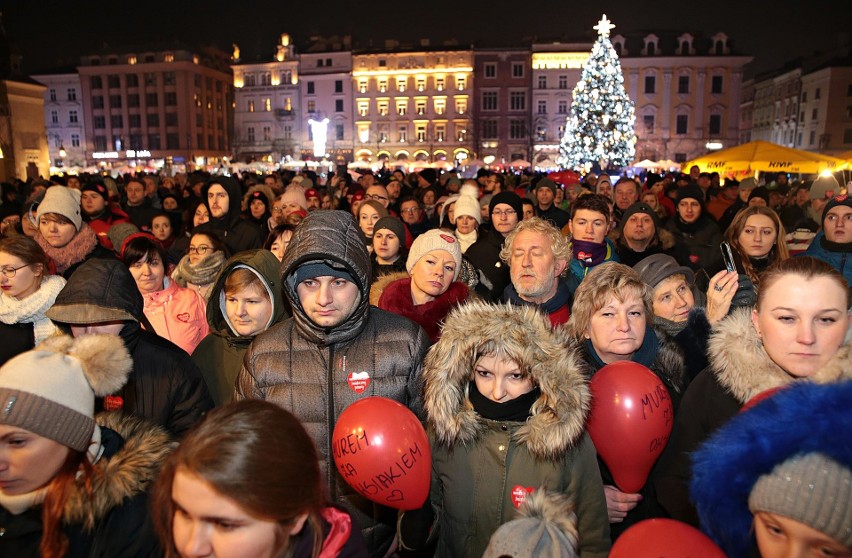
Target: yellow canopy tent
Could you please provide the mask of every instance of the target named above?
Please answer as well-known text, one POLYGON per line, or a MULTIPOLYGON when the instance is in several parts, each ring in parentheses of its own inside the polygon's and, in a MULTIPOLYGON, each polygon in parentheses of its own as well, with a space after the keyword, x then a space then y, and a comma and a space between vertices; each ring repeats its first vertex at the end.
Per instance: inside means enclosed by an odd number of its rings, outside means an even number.
POLYGON ((682 168, 688 169, 696 164, 703 172, 736 173, 752 171, 815 174, 825 170, 836 171, 845 168, 847 161, 826 155, 799 150, 763 141, 755 141, 713 152, 695 160, 683 164, 682 168))

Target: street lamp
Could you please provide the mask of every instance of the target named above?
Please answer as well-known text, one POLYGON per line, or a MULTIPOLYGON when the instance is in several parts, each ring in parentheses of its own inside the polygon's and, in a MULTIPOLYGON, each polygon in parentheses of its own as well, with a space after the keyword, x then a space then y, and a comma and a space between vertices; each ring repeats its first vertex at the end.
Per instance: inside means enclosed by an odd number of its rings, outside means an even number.
POLYGON ((63 159, 67 156, 67 153, 65 149, 63 144, 60 144, 59 152, 58 152, 60 157, 63 159))

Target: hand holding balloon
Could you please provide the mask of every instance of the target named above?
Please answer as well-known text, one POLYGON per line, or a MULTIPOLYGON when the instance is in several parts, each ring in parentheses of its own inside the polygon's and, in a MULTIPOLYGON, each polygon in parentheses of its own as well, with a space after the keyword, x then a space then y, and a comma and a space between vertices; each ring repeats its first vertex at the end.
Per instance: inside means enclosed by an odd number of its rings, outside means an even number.
POLYGON ((626 517, 628 512, 635 508, 642 499, 641 494, 631 494, 623 492, 611 485, 604 485, 605 496, 609 520, 609 523, 621 523, 626 517))
POLYGON ((363 496, 374 502, 401 510, 411 510, 420 508, 428 498, 431 476, 431 451, 425 431, 416 416, 404 406, 390 399, 379 397, 368 397, 352 404, 341 413, 332 435, 333 458, 337 469, 348 484, 363 496))

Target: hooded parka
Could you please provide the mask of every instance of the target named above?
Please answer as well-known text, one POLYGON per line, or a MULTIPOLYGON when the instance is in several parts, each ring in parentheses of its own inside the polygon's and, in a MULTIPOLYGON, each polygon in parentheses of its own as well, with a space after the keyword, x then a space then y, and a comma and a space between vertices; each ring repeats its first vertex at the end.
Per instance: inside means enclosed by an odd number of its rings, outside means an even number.
POLYGON ((255 273, 262 282, 272 302, 272 313, 267 329, 285 318, 287 314, 279 277, 279 260, 268 250, 258 249, 243 252, 229 259, 216 279, 207 304, 207 321, 211 331, 201 342, 192 354, 192 358, 201 370, 213 400, 217 406, 227 404, 233 398, 235 382, 243 362, 244 353, 256 336, 241 336, 231 328, 225 311, 224 286, 229 275, 238 268, 245 268, 255 273))
MULTIPOLYGON (((691 475, 690 455, 712 434, 739 412, 743 405, 760 393, 791 384, 797 380, 782 369, 769 358, 751 320, 751 309, 739 309, 717 324, 710 338, 708 349, 710 365, 691 382, 682 399, 669 442, 659 462, 655 483, 659 502, 673 518, 698 527, 698 518, 688 495, 688 486, 691 475)), ((808 381, 822 384, 852 379, 852 332, 850 328, 843 344, 833 358, 817 373, 809 377, 808 381)))
POLYGON ((281 265, 284 292, 292 308, 293 316, 257 336, 247 351, 236 384, 235 399, 254 398, 271 401, 292 412, 304 425, 315 441, 321 458, 321 466, 332 501, 343 505, 360 525, 372 555, 384 556, 394 539, 396 511, 368 501, 346 485, 332 462, 331 437, 337 418, 351 403, 370 396, 381 396, 403 403, 418 416, 422 416, 420 367, 430 342, 419 326, 408 320, 369 305, 370 263, 367 251, 353 217, 344 211, 324 211, 311 212, 295 231, 281 265), (338 325, 328 328, 318 326, 307 317, 296 292, 295 272, 303 263, 320 262, 347 272, 358 287, 360 299, 349 317, 338 325))
POLYGON ((452 312, 445 323, 441 339, 430 351, 424 364, 425 400, 433 457, 433 475, 430 499, 435 513, 438 539, 436 557, 480 557, 486 549, 491 535, 500 525, 519 517, 520 491, 531 489, 566 494, 574 501, 578 520, 579 557, 606 557, 610 548, 608 517, 595 449, 584 428, 591 395, 583 375, 583 363, 560 327, 554 330, 542 312, 533 306, 493 305, 474 301, 452 312), (484 350, 512 358, 541 391, 531 408, 531 416, 525 422, 488 420, 475 411, 467 394, 476 362, 484 350))
POLYGON ((260 228, 251 222, 242 219, 241 204, 242 195, 239 183, 231 177, 218 176, 207 182, 202 188, 202 199, 209 212, 208 191, 212 185, 219 184, 224 188, 229 198, 229 206, 227 214, 219 218, 214 218, 211 211, 209 221, 195 228, 193 232, 211 232, 219 236, 232 254, 251 249, 262 248, 264 240, 260 228))
POLYGON ((127 267, 118 260, 93 259, 81 265, 57 297, 53 306, 45 315, 62 327, 78 324, 99 324, 116 321, 124 322, 120 335, 133 360, 133 367, 126 385, 113 395, 97 400, 97 409, 120 410, 125 414, 134 415, 164 427, 175 436, 180 437, 196 423, 213 404, 199 369, 184 350, 153 332, 141 329, 139 321, 143 316, 143 299, 127 267))

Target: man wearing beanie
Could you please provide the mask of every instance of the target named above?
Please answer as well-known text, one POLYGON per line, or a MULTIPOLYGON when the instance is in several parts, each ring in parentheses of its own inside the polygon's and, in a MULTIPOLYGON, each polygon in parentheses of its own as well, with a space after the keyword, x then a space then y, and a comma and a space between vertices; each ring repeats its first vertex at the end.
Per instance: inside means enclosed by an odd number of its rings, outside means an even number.
POLYGON ((545 219, 549 221, 560 230, 567 224, 570 218, 568 213, 556 207, 553 202, 556 194, 557 184, 546 177, 539 180, 535 188, 536 208, 536 216, 545 219))
MULTIPOLYGON (((723 238, 718 226, 706 213, 704 193, 697 185, 691 184, 677 189, 676 212, 664 226, 675 237, 674 256, 680 265, 684 265, 696 271, 703 269, 710 278, 723 268, 720 247, 723 238)), ((707 285, 700 285, 702 291, 707 285)))
POLYGON ((612 240, 621 263, 632 267, 646 257, 660 253, 671 254, 675 242, 672 234, 661 227, 657 214, 651 207, 642 202, 637 202, 626 209, 623 214, 620 227, 611 232, 608 239, 612 240))
POLYGON ((829 200, 842 193, 840 185, 837 180, 832 174, 826 176, 820 175, 813 183, 809 191, 810 202, 806 213, 814 221, 819 223, 824 212, 824 209, 829 200))
POLYGON ((332 432, 340 413, 353 403, 371 396, 382 396, 401 403, 422 418, 420 366, 430 343, 422 329, 411 321, 369 305, 370 258, 354 218, 345 211, 329 210, 310 212, 296 229, 281 264, 283 290, 292 308, 293 317, 279 323, 257 336, 247 352, 235 388, 235 399, 258 398, 275 403, 296 415, 313 436, 321 457, 327 493, 333 502, 346 508, 362 529, 371 555, 384 556, 394 541, 397 511, 370 502, 353 491, 338 473, 332 459, 332 432))
POLYGON ((83 218, 95 232, 101 245, 108 250, 115 250, 109 238, 108 233, 113 225, 131 222, 129 216, 116 205, 109 202, 110 193, 106 186, 100 181, 94 179, 81 188, 81 206, 83 214, 83 218))
POLYGON ((161 426, 179 438, 214 406, 201 372, 185 351, 157 334, 144 317, 143 298, 128 268, 118 260, 93 259, 81 265, 60 293, 46 315, 63 330, 77 337, 90 333, 106 333, 120 336, 134 363, 127 384, 98 401, 98 410, 119 411, 125 415, 132 415, 161 426))
POLYGON ((475 288, 478 295, 492 302, 500 301, 506 288, 511 282, 509 267, 500 257, 500 253, 503 248, 505 239, 516 227, 523 218, 523 207, 521 198, 514 191, 505 191, 494 195, 489 202, 488 210, 492 227, 487 232, 481 235, 474 244, 469 247, 465 254, 466 259, 472 264, 477 271, 479 281, 475 288))
POLYGON ((850 285, 852 285, 852 200, 848 195, 844 194, 833 197, 825 204, 821 222, 823 228, 816 236, 804 254, 815 257, 830 264, 842 274, 850 285))

